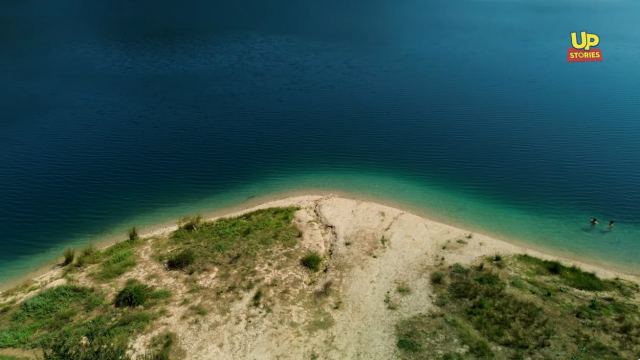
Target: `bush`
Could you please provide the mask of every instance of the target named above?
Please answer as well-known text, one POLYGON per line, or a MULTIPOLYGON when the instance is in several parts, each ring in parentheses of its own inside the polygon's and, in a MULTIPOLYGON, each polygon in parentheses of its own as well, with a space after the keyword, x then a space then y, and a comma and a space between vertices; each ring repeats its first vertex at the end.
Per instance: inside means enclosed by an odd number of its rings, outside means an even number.
POLYGON ((136 281, 129 281, 123 289, 116 295, 115 302, 115 307, 135 307, 144 305, 149 295, 151 289, 146 285, 140 283, 136 281))
POLYGON ((92 264, 98 261, 100 253, 92 244, 81 251, 80 254, 76 258, 75 267, 82 267, 89 264, 92 264))
POLYGON ((443 273, 439 271, 434 271, 436 272, 431 273, 430 278, 431 283, 435 285, 438 285, 443 283, 444 279, 444 273, 443 273))
POLYGON ((318 253, 314 252, 311 252, 305 256, 301 259, 301 264, 305 267, 315 272, 319 271, 320 267, 320 265, 323 259, 322 258, 318 253))
POLYGON ((407 351, 414 352, 418 351, 422 348, 421 347, 419 343, 410 338, 402 337, 397 342, 397 347, 400 349, 407 351))
POLYGON ((173 255, 168 259, 167 263, 167 267, 171 270, 182 270, 186 268, 192 264, 195 260, 195 253, 189 249, 185 249, 178 253, 173 255))
POLYGON ((263 294, 262 290, 258 289, 252 298, 252 303, 254 307, 258 307, 259 306, 263 296, 263 294))
POLYGON ((138 240, 139 238, 139 236, 136 227, 133 227, 129 230, 128 235, 128 239, 130 242, 134 242, 138 240))
POLYGON ((64 257, 63 266, 66 266, 72 263, 75 257, 75 250, 71 248, 67 248, 66 250, 65 248, 63 255, 64 257))
POLYGON ((201 215, 197 215, 192 217, 187 217, 180 220, 179 224, 179 228, 190 232, 193 231, 197 231, 202 224, 203 222, 203 218, 201 215))

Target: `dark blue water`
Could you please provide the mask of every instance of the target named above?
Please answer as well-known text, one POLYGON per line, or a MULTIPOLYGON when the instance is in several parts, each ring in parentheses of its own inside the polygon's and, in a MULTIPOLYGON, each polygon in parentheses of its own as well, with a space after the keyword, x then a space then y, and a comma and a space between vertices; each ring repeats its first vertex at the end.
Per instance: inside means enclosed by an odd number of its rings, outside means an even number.
POLYGON ((173 1, 103 2, 25 0, 1 3, 0 26, 0 280, 17 275, 70 244, 86 242, 135 224, 149 224, 192 212, 236 204, 250 197, 303 188, 338 189, 393 199, 483 231, 581 257, 637 269, 640 259, 640 3, 634 0, 604 1, 491 1, 469 0, 404 1, 173 1), (565 59, 571 32, 585 30, 599 34, 603 63, 568 64, 565 59), (590 215, 619 223, 613 232, 584 227, 590 215))

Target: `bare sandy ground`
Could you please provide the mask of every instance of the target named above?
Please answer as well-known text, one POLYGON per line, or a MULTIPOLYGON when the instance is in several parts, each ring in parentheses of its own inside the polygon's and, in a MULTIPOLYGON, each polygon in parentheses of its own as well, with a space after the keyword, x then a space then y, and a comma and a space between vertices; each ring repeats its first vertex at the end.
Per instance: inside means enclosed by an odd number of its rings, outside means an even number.
MULTIPOLYGON (((202 291, 182 297, 178 296, 167 308, 166 315, 156 323, 151 331, 132 341, 132 353, 142 353, 154 336, 168 330, 177 333, 180 352, 188 359, 389 359, 396 358, 394 327, 398 320, 431 310, 429 273, 439 265, 456 263, 469 264, 486 255, 522 253, 575 265, 605 278, 618 277, 640 283, 637 277, 573 260, 563 259, 427 219, 402 210, 374 203, 332 195, 304 195, 277 200, 225 215, 232 216, 263 208, 287 206, 299 206, 295 221, 303 234, 299 254, 314 249, 325 256, 324 271, 312 273, 298 265, 298 260, 264 259, 264 264, 282 261, 281 266, 258 266, 257 275, 261 280, 257 287, 265 293, 261 306, 250 305, 255 289, 238 298, 222 302, 216 299, 212 289, 222 280, 217 278, 215 270, 188 280, 186 274, 168 273, 152 257, 151 244, 142 248, 138 265, 121 279, 119 285, 131 277, 154 285, 171 289, 174 294, 186 294, 188 281, 197 283, 202 291), (194 306, 209 309, 198 316, 192 315, 194 306), (403 293, 396 291, 400 286, 411 290, 403 293)), ((60 284, 65 282, 59 269, 54 269, 34 279, 30 288, 60 284)), ((166 226, 145 236, 163 237, 175 230, 176 226, 166 226)), ((28 297, 28 289, 12 297, 28 297)), ((82 283, 90 281, 80 276, 77 280, 82 283)))

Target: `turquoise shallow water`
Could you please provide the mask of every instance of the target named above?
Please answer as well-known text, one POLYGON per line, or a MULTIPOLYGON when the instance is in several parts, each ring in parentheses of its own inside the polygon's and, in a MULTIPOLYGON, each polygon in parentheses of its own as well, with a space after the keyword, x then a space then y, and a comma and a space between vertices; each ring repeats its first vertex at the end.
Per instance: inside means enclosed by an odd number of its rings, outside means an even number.
POLYGON ((152 210, 123 219, 118 223, 85 233, 76 233, 74 238, 51 247, 35 256, 18 259, 5 265, 4 280, 22 274, 28 269, 33 269, 61 253, 66 246, 78 246, 102 240, 123 238, 128 228, 134 225, 144 228, 151 229, 158 225, 170 223, 186 215, 212 212, 281 197, 302 194, 336 193, 343 196, 370 199, 409 210, 433 219, 474 231, 495 236, 514 243, 568 257, 613 267, 629 273, 639 274, 635 237, 640 230, 637 224, 619 224, 614 231, 609 231, 604 227, 593 229, 584 220, 589 214, 579 211, 557 208, 551 209, 533 204, 525 206, 504 203, 470 190, 449 189, 446 184, 427 183, 411 177, 390 176, 382 173, 345 171, 341 172, 311 170, 302 174, 275 175, 268 180, 231 188, 220 194, 152 210))
POLYGON ((60 253, 63 248, 119 234, 130 226, 164 222, 188 214, 232 206, 253 198, 307 188, 340 190, 396 202, 450 222, 565 254, 634 269, 640 268, 640 84, 637 24, 640 20, 640 4, 636 1, 369 1, 334 2, 289 1, 187 2, 156 1, 92 3, 64 0, 59 2, 27 1, 2 5, 0 70, 5 84, 0 91, 0 279, 9 279, 60 253), (568 64, 566 58, 570 31, 593 30, 601 37, 602 63, 568 64), (590 230, 589 217, 618 221, 614 231, 590 230))

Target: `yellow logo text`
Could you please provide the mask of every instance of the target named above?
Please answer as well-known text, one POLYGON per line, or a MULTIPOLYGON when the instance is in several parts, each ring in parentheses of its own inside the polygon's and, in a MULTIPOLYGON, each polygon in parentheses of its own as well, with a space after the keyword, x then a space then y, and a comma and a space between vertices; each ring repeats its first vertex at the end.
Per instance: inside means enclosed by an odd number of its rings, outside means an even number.
POLYGON ((594 47, 598 45, 600 41, 599 36, 595 34, 591 34, 584 32, 580 32, 580 42, 578 43, 577 33, 572 31, 571 36, 571 40, 572 46, 576 49, 583 49, 588 51, 592 47, 594 47))

